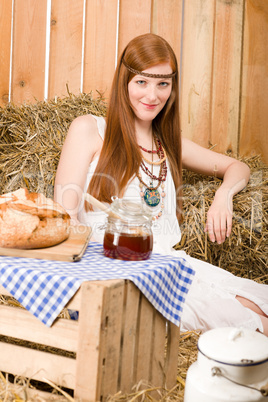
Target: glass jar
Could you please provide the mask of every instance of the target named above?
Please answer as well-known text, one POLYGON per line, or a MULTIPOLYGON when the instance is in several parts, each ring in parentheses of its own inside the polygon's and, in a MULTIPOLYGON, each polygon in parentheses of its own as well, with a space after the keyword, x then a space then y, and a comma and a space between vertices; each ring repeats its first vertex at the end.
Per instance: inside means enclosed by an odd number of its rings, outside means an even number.
POLYGON ((151 255, 153 246, 152 219, 151 215, 145 212, 141 203, 136 203, 122 199, 114 198, 110 208, 113 215, 109 215, 106 221, 103 245, 104 255, 110 258, 125 260, 147 260, 151 255))

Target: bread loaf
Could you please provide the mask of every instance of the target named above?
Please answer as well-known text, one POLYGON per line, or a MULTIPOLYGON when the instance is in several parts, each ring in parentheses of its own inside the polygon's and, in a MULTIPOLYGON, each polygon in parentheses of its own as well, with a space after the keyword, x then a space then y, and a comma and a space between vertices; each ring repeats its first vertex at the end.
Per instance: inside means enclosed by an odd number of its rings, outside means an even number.
POLYGON ((67 239, 69 235, 70 218, 66 211, 57 203, 40 193, 29 193, 27 189, 21 188, 21 189, 0 196, 0 247, 17 248, 27 249, 49 247, 57 244, 67 239))

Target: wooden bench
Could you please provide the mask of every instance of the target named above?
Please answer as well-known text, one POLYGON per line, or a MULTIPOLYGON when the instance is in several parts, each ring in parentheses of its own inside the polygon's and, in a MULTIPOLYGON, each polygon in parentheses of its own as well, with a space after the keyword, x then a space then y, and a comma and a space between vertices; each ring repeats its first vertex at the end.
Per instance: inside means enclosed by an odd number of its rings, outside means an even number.
MULTIPOLYGON (((0 304, 0 371, 39 381, 37 390, 26 389, 31 398, 35 395, 52 398, 51 394, 42 390, 42 382, 51 381, 58 386, 73 390, 74 397, 82 401, 105 401, 108 395, 113 395, 119 391, 130 393, 133 386, 142 380, 155 386, 170 389, 176 385, 179 341, 179 328, 169 322, 158 312, 152 306, 133 283, 123 280, 84 282, 78 291, 66 307, 79 311, 79 321, 61 318, 57 318, 52 327, 48 328, 30 313, 24 309, 6 304, 0 304), (67 352, 73 352, 70 357, 66 356, 67 352), (39 345, 46 345, 41 351, 39 345), (15 345, 11 340, 16 339, 15 345)), ((10 294, 0 285, 0 295, 10 294)))

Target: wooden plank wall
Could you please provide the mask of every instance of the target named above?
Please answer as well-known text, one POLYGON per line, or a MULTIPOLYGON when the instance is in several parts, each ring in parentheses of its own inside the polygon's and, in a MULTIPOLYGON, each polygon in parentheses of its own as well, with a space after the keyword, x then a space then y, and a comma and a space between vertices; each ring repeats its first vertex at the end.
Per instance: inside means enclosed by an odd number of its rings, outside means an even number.
POLYGON ((67 95, 67 86, 72 93, 102 91, 108 98, 117 59, 129 40, 142 33, 153 32, 166 38, 175 50, 181 69, 181 123, 183 135, 205 146, 213 145, 216 151, 223 152, 230 150, 240 156, 261 154, 264 161, 268 162, 268 1, 263 0, 44 0, 0 0, 0 106, 10 101, 17 104, 67 95))

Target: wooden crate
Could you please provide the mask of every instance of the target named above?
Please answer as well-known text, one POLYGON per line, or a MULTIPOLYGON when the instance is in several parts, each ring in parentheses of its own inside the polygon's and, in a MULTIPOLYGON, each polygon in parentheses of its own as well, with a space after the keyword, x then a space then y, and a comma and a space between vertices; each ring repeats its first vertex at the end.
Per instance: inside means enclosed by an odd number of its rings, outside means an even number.
MULTIPOLYGON (((120 390, 129 393, 134 385, 141 380, 145 380, 154 386, 163 386, 170 390, 176 383, 179 334, 179 328, 168 322, 159 312, 158 313, 132 282, 123 280, 84 282, 67 307, 79 311, 79 321, 58 318, 51 328, 47 327, 25 309, 17 308, 4 304, 0 306, 0 371, 17 375, 43 382, 47 379, 60 386, 74 390, 74 397, 82 401, 104 401, 109 394, 113 395, 120 390), (59 352, 55 354, 50 353, 51 347, 74 353, 72 357, 61 356, 59 352), (31 348, 27 347, 19 341, 15 344, 11 343, 11 337, 31 343, 31 348), (34 344, 45 345, 45 350, 34 348, 34 344)), ((30 392, 40 396, 45 397, 44 390, 30 392)), ((0 286, 0 294, 10 295, 5 289, 0 286)), ((47 392, 47 397, 51 398, 47 392)))

